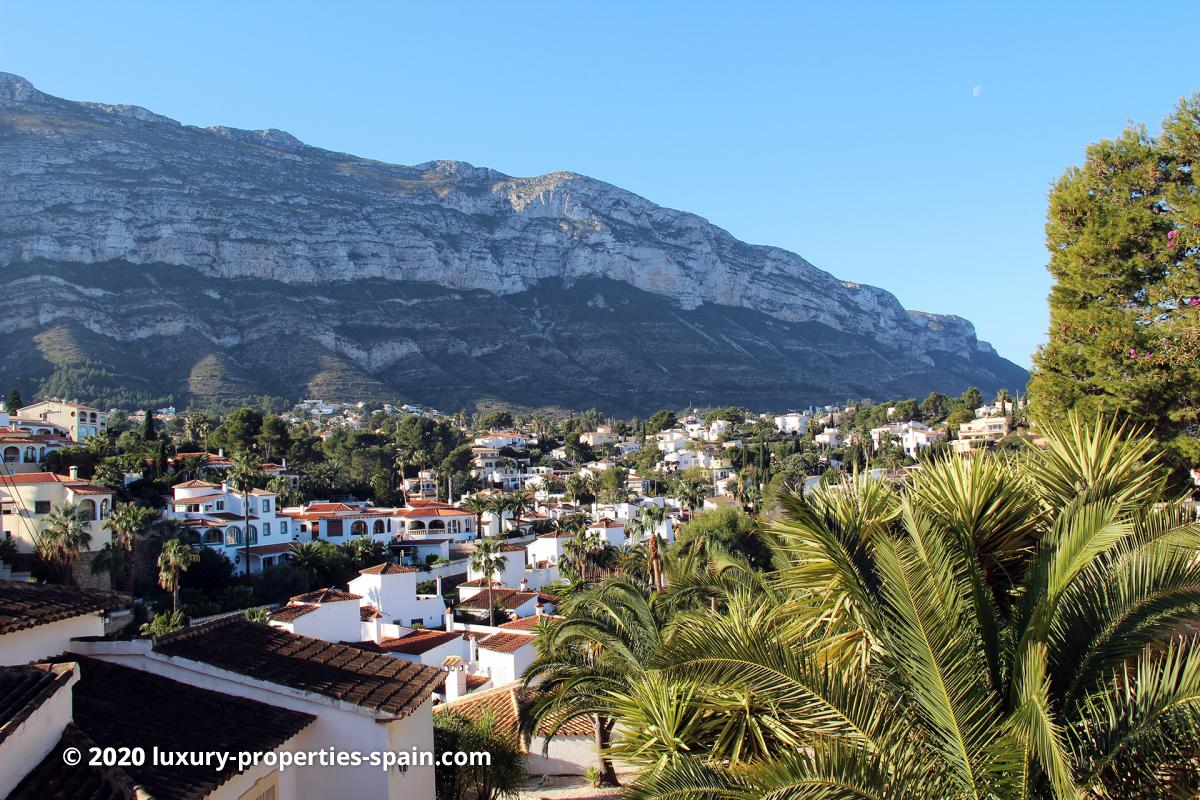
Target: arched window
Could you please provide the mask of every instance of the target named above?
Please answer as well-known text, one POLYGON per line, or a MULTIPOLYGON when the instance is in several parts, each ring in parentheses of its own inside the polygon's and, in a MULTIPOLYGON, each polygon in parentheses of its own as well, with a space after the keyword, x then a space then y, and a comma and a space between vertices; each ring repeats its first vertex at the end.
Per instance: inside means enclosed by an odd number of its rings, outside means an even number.
POLYGON ((20 453, 19 447, 14 446, 6 447, 3 454, 4 461, 7 463, 14 463, 18 461, 20 453))
POLYGON ((81 513, 86 519, 91 520, 97 519, 97 509, 95 501, 88 499, 86 499, 80 502, 81 513))
POLYGON ((243 544, 243 533, 241 528, 236 525, 231 525, 226 530, 225 539, 226 545, 239 545, 243 544))
POLYGON ((429 530, 445 530, 445 524, 440 520, 435 520, 431 521, 428 525, 429 530))
POLYGON ((186 530, 189 544, 197 545, 202 543, 202 536, 200 531, 194 528, 190 528, 186 530))
POLYGON ((385 524, 383 520, 379 519, 374 521, 373 528, 373 534, 383 534, 385 531, 385 524))
POLYGON ((24 456, 24 463, 37 463, 36 449, 32 446, 25 447, 24 456))
POLYGON ((425 530, 425 523, 420 520, 410 520, 407 524, 407 529, 410 531, 421 531, 425 530))
POLYGON ((258 539, 258 530, 256 526, 252 524, 248 525, 249 537, 249 543, 252 545, 257 543, 258 539))
POLYGON ((203 538, 204 544, 221 544, 221 533, 219 529, 210 529, 204 531, 203 538))
POLYGON ((367 534, 368 530, 366 522, 359 520, 355 520, 351 526, 351 536, 362 536, 367 534))
POLYGON ((107 519, 109 515, 109 500, 106 498, 101 501, 100 508, 99 519, 107 519))

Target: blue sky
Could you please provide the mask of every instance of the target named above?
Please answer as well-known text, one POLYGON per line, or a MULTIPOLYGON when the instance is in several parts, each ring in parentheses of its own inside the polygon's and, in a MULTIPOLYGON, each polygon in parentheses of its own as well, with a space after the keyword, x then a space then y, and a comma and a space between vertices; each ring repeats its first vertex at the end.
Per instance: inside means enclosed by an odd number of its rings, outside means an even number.
POLYGON ((698 213, 749 242, 787 247, 840 278, 884 286, 910 308, 966 316, 1002 354, 1026 366, 1047 325, 1043 217, 1049 184, 1096 139, 1116 135, 1129 119, 1156 125, 1182 95, 1200 89, 1200 62, 1179 49, 1200 16, 1194 3, 1163 2, 1151 9, 1131 3, 1020 3, 848 4, 659 2, 355 3, 71 3, 0 0, 0 69, 23 75, 44 91, 73 99, 134 103, 191 124, 283 129, 314 145, 401 164, 455 158, 520 176, 571 169, 637 192, 658 203, 698 213))

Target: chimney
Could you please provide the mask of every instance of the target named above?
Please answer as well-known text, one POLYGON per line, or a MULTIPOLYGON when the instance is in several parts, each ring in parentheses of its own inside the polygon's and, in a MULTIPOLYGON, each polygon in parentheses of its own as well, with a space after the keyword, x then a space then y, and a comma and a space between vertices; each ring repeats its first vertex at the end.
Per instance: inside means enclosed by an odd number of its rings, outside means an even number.
POLYGON ((377 613, 371 619, 372 626, 371 629, 371 637, 373 642, 377 644, 381 644, 383 639, 382 626, 382 618, 381 614, 377 613))
POLYGON ((443 577, 439 575, 435 577, 435 594, 440 598, 443 594, 443 577))
POLYGON ((219 448, 218 452, 218 456, 223 458, 224 456, 224 450, 223 448, 219 448))
POLYGON ((520 591, 524 592, 528 590, 529 583, 527 578, 523 577, 519 583, 518 587, 520 591))
POLYGON ((466 678, 467 665, 460 656, 449 656, 442 662, 447 671, 445 682, 445 698, 447 702, 460 698, 467 693, 466 678))
POLYGON ((535 616, 539 616, 539 617, 544 615, 544 607, 543 603, 539 602, 535 604, 535 616))
POLYGON ((451 632, 455 631, 454 611, 453 606, 446 607, 444 614, 444 626, 446 631, 451 632))
POLYGON ((68 470, 69 476, 72 479, 78 479, 79 475, 78 474, 78 466, 70 466, 68 470))
POLYGON ((286 458, 281 458, 280 461, 280 465, 282 470, 286 470, 287 469, 287 465, 286 458))

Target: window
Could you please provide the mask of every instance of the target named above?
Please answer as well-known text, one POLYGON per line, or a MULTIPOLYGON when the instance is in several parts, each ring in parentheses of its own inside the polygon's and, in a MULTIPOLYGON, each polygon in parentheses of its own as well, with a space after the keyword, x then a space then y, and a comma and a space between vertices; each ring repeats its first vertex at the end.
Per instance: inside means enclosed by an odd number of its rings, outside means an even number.
POLYGON ((383 534, 385 531, 385 525, 383 520, 375 520, 373 526, 373 533, 378 534, 383 534))
POLYGON ((25 448, 24 457, 24 463, 36 463, 37 459, 35 447, 29 446, 25 448))
POLYGON ((368 531, 366 522, 361 520, 357 520, 352 523, 351 530, 351 536, 362 536, 366 535, 368 531))
POLYGON ((215 507, 217 511, 223 511, 225 508, 225 504, 224 500, 217 500, 215 503, 215 507))
POLYGON ((14 463, 18 461, 20 452, 19 447, 11 446, 4 449, 3 459, 7 463, 14 463))
POLYGON ((261 502, 261 509, 263 513, 269 513, 271 509, 270 499, 264 498, 261 502))
POLYGON ((239 526, 234 525, 227 527, 225 540, 227 546, 240 545, 243 543, 243 534, 242 530, 239 526))
POLYGON ((51 505, 50 501, 35 501, 35 505, 34 514, 48 514, 51 510, 51 505))
POLYGON ((89 499, 85 499, 80 503, 81 513, 89 520, 93 520, 97 519, 97 507, 95 501, 89 499))
POLYGON ((279 523, 280 529, 280 533, 283 535, 287 535, 288 531, 288 524, 286 521, 282 521, 279 523))
POLYGON ((264 537, 271 535, 270 523, 265 521, 262 525, 262 533, 264 537))
POLYGON ((204 544, 221 544, 221 534, 219 530, 212 529, 214 530, 206 530, 203 535, 203 540, 204 544))
POLYGON ((265 568, 273 565, 275 561, 275 558, 270 556, 262 558, 262 566, 265 568))
POLYGON ((249 538, 249 543, 252 545, 257 543, 258 539, 258 528, 252 524, 248 526, 249 538))

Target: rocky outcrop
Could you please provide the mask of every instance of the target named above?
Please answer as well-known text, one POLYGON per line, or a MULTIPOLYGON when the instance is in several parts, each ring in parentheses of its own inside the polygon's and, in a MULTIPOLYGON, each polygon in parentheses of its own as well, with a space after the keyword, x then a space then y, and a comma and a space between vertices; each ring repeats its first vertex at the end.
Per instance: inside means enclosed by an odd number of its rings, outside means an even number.
MULTIPOLYGON (((953 359, 968 382, 977 367, 983 385, 994 379, 999 358, 962 318, 907 311, 885 290, 837 279, 784 249, 744 244, 698 216, 666 208, 602 182, 569 172, 519 179, 460 162, 442 161, 412 166, 391 165, 309 147, 284 132, 189 127, 141 108, 69 101, 46 95, 21 78, 0 72, 0 266, 38 265, 25 280, 63 280, 55 265, 127 265, 174 268, 204 277, 218 294, 225 281, 258 280, 269 286, 309 287, 377 281, 433 285, 449 291, 477 291, 508 298, 533 293, 550 284, 569 289, 584 281, 614 281, 660 299, 659 316, 721 308, 745 309, 787 325, 814 325, 864 339, 929 368, 953 359)), ((42 305, 38 315, 5 319, 2 328, 11 336, 70 320, 117 342, 192 328, 217 348, 236 347, 246 335, 234 325, 198 325, 186 307, 148 320, 119 308, 89 302, 76 308, 42 305), (136 331, 123 323, 138 318, 136 331)), ((421 341, 361 344, 325 331, 314 339, 374 376, 409 358, 421 341)), ((334 328, 347 309, 320 305, 313 309, 313 329, 334 328)), ((105 292, 84 274, 72 291, 105 292)), ((475 351, 488 344, 466 336, 463 347, 475 351)))

